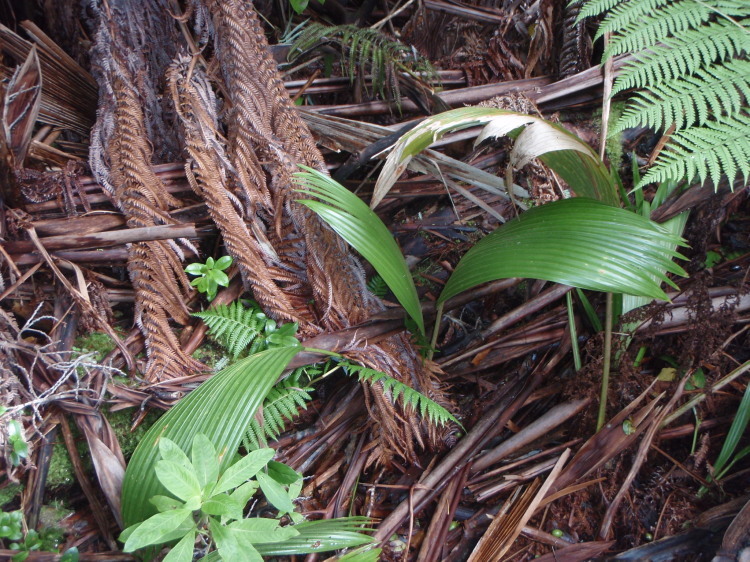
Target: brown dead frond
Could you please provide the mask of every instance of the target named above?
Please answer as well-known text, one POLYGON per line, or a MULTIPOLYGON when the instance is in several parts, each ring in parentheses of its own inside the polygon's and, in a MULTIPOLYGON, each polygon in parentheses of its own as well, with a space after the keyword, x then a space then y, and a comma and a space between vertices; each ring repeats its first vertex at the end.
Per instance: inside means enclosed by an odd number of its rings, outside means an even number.
MULTIPOLYGON (((159 101, 154 99, 157 91, 159 65, 166 68, 167 57, 176 47, 176 32, 170 33, 159 9, 167 9, 156 2, 137 6, 131 2, 112 2, 100 11, 95 50, 98 67, 97 77, 101 87, 100 114, 92 136, 92 168, 103 186, 109 189, 116 204, 125 215, 130 228, 176 224, 167 212, 179 204, 152 169, 152 161, 173 154, 177 139, 166 131, 167 124, 159 101), (159 47, 160 42, 169 43, 164 53, 159 47), (133 44, 139 40, 143 42, 152 41, 158 44, 133 44), (159 147, 154 155, 153 146, 159 147)), ((183 255, 177 244, 165 241, 152 241, 133 244, 128 251, 128 268, 136 295, 136 321, 145 335, 148 356, 147 379, 153 380, 183 376, 204 367, 182 351, 170 325, 170 319, 183 324, 190 318, 185 304, 190 292, 189 283, 181 262, 183 255)))

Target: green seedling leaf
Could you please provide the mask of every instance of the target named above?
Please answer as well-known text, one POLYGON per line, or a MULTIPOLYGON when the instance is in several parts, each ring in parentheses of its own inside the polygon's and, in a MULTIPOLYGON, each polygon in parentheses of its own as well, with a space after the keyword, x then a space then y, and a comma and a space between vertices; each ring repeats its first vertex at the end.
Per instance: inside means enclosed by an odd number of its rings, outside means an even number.
POLYGON ((246 542, 251 544, 280 542, 299 535, 298 531, 292 526, 281 527, 279 520, 275 519, 259 518, 249 518, 231 523, 229 527, 233 532, 236 537, 242 537, 241 544, 246 542))
POLYGON ((264 556, 289 556, 298 554, 323 552, 345 548, 351 548, 375 542, 373 538, 362 532, 371 530, 362 527, 362 525, 370 522, 366 517, 348 517, 335 519, 311 521, 307 521, 294 526, 294 528, 300 534, 278 543, 255 543, 255 549, 264 556))
POLYGON ((215 269, 208 274, 211 280, 217 284, 226 287, 229 283, 229 279, 227 275, 222 271, 215 269))
POLYGON ((208 257, 205 263, 206 269, 209 270, 213 269, 215 266, 215 262, 213 258, 212 257, 208 257))
POLYGON ((184 269, 188 274, 195 275, 203 275, 206 271, 206 265, 199 263, 191 263, 184 269))
POLYGON ((240 547, 235 534, 229 527, 222 525, 213 518, 209 518, 209 525, 211 533, 217 545, 219 553, 222 559, 228 561, 241 560, 251 562, 263 562, 262 558, 253 545, 244 543, 240 547))
POLYGON ((128 536, 123 549, 126 552, 132 552, 141 548, 151 545, 159 544, 164 541, 167 536, 183 524, 193 513, 187 509, 177 509, 152 516, 137 527, 128 536))
POLYGON ((192 462, 199 485, 204 490, 208 484, 216 483, 219 473, 219 463, 216 450, 214 446, 211 442, 204 434, 200 433, 195 436, 192 446, 192 462))
POLYGON ((391 151, 376 183, 371 204, 372 209, 379 203, 407 167, 411 159, 447 133, 480 125, 485 125, 476 141, 477 145, 486 139, 511 135, 520 130, 510 156, 510 162, 518 170, 534 158, 538 158, 561 176, 578 196, 591 197, 612 205, 619 204, 617 190, 607 169, 592 149, 579 138, 560 126, 530 115, 490 108, 474 107, 464 107, 438 114, 427 118, 400 138, 391 151))
POLYGON ((204 502, 201 507, 201 510, 206 514, 218 516, 224 516, 236 519, 242 519, 242 511, 244 504, 242 505, 235 499, 226 494, 217 494, 204 502))
POLYGON ((242 509, 246 505, 250 498, 254 495, 258 488, 258 484, 256 480, 252 480, 245 483, 235 489, 229 496, 242 506, 242 509))
POLYGON ((189 509, 184 503, 178 500, 171 497, 160 495, 156 495, 148 501, 155 506, 159 512, 164 512, 176 509, 184 508, 189 509))
POLYGON ((192 466, 188 467, 173 461, 161 460, 156 463, 155 471, 157 477, 167 490, 179 498, 185 501, 201 494, 201 487, 192 466))
POLYGON ((309 4, 309 0, 289 0, 290 5, 297 14, 302 14, 309 4))
POLYGON ((159 452, 163 460, 171 461, 189 468, 192 468, 191 462, 183 450, 178 445, 168 438, 165 437, 159 440, 159 452))
POLYGON ((282 513, 294 512, 294 506, 288 496, 287 492, 282 485, 269 476, 262 472, 257 473, 257 479, 261 489, 267 500, 282 513))
POLYGON ((214 269, 221 270, 225 270, 229 268, 233 262, 233 258, 230 256, 223 256, 217 260, 215 264, 214 269))
POLYGON ((213 492, 217 493, 224 492, 241 485, 254 476, 273 458, 275 451, 270 448, 263 448, 249 453, 227 469, 221 477, 213 492))
POLYGON ((193 531, 185 535, 169 552, 164 558, 162 562, 191 562, 193 558, 193 553, 195 542, 196 533, 193 531))
POLYGON ((287 465, 276 461, 270 461, 268 464, 268 475, 277 482, 284 485, 290 485, 302 479, 302 475, 287 465))

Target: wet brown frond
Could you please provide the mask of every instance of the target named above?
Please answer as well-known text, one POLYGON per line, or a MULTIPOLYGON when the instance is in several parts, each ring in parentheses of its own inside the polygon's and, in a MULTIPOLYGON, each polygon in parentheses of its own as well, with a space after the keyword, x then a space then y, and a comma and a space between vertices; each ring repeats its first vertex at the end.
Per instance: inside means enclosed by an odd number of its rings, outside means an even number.
MULTIPOLYGON (((159 67, 164 69, 176 47, 175 33, 165 20, 166 5, 159 2, 146 3, 137 7, 127 0, 112 3, 100 12, 94 52, 99 55, 97 76, 102 89, 101 112, 92 136, 91 166, 102 184, 110 190, 116 204, 125 215, 129 227, 134 228, 176 223, 168 214, 169 209, 179 206, 179 202, 171 195, 151 167, 153 160, 171 156, 175 151, 176 135, 167 135, 168 119, 155 95, 158 90, 159 67), (168 42, 163 52, 158 45, 132 44, 141 41, 168 42), (156 155, 151 147, 158 147, 156 155), (133 33, 123 33, 127 28, 133 33)), ((192 371, 202 369, 202 365, 183 353, 169 323, 171 319, 183 324, 190 318, 185 304, 190 291, 189 282, 181 264, 182 253, 176 244, 163 241, 133 243, 128 252, 128 269, 136 294, 136 320, 145 337, 148 357, 147 378, 151 380, 184 376, 192 371)))
POLYGON ((188 84, 187 79, 191 60, 183 59, 170 67, 169 76, 173 99, 183 126, 186 145, 192 161, 186 165, 186 172, 191 187, 206 203, 213 219, 221 231, 229 254, 235 258, 247 287, 252 289, 254 295, 268 313, 278 318, 306 324, 305 316, 297 312, 308 307, 296 308, 274 282, 280 279, 269 270, 271 253, 276 254, 267 239, 259 243, 255 236, 263 233, 251 230, 244 220, 244 210, 237 204, 238 198, 229 191, 226 166, 228 162, 223 143, 219 136, 213 93, 205 76, 200 70, 195 70, 188 84))

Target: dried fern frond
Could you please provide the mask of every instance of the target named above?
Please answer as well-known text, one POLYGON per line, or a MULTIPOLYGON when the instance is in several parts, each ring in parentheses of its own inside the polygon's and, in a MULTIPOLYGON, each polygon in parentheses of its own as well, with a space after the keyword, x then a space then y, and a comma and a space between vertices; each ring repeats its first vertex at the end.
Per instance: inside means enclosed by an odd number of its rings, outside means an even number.
POLYGON ((372 75, 372 85, 375 92, 383 98, 399 102, 401 97, 398 77, 398 73, 405 72, 420 80, 423 85, 430 80, 437 80, 437 73, 428 60, 406 45, 390 38, 379 31, 368 28, 361 28, 351 25, 329 26, 318 23, 309 23, 300 33, 292 45, 289 57, 293 61, 308 52, 324 45, 336 44, 341 51, 342 61, 341 70, 353 82, 358 75, 368 72, 372 75))
POLYGON ((580 18, 608 12, 598 30, 597 37, 612 34, 603 58, 631 52, 635 58, 626 65, 614 84, 613 95, 633 87, 642 89, 629 103, 621 119, 613 128, 613 135, 629 127, 645 126, 664 131, 674 126, 675 132, 653 166, 644 176, 637 188, 654 181, 694 179, 705 182, 709 177, 716 186, 724 175, 731 184, 740 173, 747 182, 750 171, 748 156, 750 152, 750 63, 746 60, 750 49, 750 3, 743 0, 589 0, 581 11, 580 18))

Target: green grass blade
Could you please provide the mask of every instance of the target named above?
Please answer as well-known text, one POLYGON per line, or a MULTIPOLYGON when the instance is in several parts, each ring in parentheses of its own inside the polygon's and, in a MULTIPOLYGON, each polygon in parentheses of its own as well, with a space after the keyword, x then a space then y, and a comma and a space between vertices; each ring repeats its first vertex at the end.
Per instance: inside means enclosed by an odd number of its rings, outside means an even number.
POLYGON ((680 275, 687 275, 671 258, 682 256, 665 245, 667 241, 674 245, 684 245, 683 241, 651 221, 637 215, 592 199, 575 198, 554 202, 531 210, 487 236, 473 247, 459 263, 437 302, 442 302, 459 293, 482 283, 502 278, 521 277, 543 279, 586 289, 640 295, 666 299, 666 295, 659 285, 659 280, 669 282, 663 272, 671 272, 680 275))
POLYGON ((301 348, 296 346, 270 349, 242 360, 214 375, 181 400, 151 427, 136 449, 125 473, 122 492, 122 516, 126 527, 142 521, 157 511, 148 500, 155 495, 165 494, 166 490, 157 479, 154 467, 159 457, 158 442, 161 437, 168 437, 185 451, 190 451, 194 435, 202 432, 214 445, 222 458, 221 471, 225 469, 235 453, 245 431, 257 409, 283 370, 301 348))
POLYGON ((736 448, 745 432, 750 421, 750 384, 748 384, 729 431, 725 439, 720 453, 714 465, 714 470, 715 474, 723 474, 722 470, 729 461, 736 448))
POLYGON ((411 274, 400 250, 392 235, 376 214, 369 209, 359 198, 330 177, 314 169, 302 166, 307 171, 295 174, 296 179, 303 189, 299 192, 317 199, 302 199, 297 201, 315 212, 334 230, 369 262, 383 279, 398 300, 417 325, 421 333, 424 334, 424 323, 418 296, 411 274))

